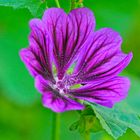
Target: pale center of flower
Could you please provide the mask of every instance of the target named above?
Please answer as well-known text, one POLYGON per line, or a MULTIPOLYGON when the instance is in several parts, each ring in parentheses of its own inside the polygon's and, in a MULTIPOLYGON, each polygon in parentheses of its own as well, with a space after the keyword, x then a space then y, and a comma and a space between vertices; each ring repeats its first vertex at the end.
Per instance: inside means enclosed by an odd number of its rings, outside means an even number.
POLYGON ((69 86, 62 80, 57 79, 59 78, 55 78, 56 82, 56 84, 52 85, 52 87, 55 91, 56 90, 62 95, 66 94, 66 93, 69 88, 69 86))

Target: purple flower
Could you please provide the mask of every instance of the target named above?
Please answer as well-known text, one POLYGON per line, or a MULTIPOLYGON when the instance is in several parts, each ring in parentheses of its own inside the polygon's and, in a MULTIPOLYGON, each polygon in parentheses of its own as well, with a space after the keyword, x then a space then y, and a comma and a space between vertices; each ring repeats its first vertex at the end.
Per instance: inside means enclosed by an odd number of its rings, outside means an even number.
POLYGON ((49 108, 56 112, 61 112, 69 110, 79 110, 84 109, 84 105, 78 101, 84 100, 102 105, 108 107, 112 107, 115 103, 120 101, 126 97, 130 84, 129 80, 127 78, 118 76, 119 73, 128 65, 132 58, 132 53, 124 54, 121 50, 122 37, 116 32, 109 28, 104 28, 94 32, 95 24, 95 20, 93 14, 89 9, 85 8, 80 8, 72 10, 68 15, 61 9, 57 8, 51 8, 46 10, 42 19, 34 19, 30 21, 31 32, 29 36, 29 47, 21 50, 20 52, 20 56, 22 60, 31 74, 35 79, 35 86, 42 95, 42 101, 44 106, 49 108), (75 88, 76 84, 81 86, 79 88, 75 88), (70 74, 69 69, 72 69, 71 73, 70 74))

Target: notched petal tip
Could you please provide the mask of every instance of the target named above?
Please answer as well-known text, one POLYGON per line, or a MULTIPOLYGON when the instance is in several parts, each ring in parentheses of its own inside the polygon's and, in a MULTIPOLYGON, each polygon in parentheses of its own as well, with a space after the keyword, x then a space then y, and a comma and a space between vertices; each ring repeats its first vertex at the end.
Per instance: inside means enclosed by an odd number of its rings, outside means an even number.
POLYGON ((45 24, 46 23, 48 19, 49 15, 51 17, 53 15, 55 16, 51 18, 54 18, 58 15, 64 15, 62 14, 66 15, 65 11, 63 9, 59 8, 50 8, 46 10, 43 15, 42 20, 45 24))
POLYGON ((84 14, 93 16, 93 14, 94 16, 93 11, 86 7, 81 7, 83 8, 79 8, 73 9, 71 10, 70 13, 73 12, 77 14, 84 14))
POLYGON ((89 28, 91 31, 92 33, 94 31, 96 24, 95 16, 94 15, 93 11, 88 8, 84 7, 82 8, 80 8, 72 9, 68 15, 72 21, 73 22, 74 17, 77 21, 78 24, 78 21, 80 25, 81 24, 84 29, 85 28, 86 28, 89 29, 86 27, 88 25, 92 27, 90 28, 89 26, 89 28), (81 23, 79 22, 81 21, 81 23), (86 24, 87 22, 87 25, 86 24))
MULTIPOLYGON (((72 14, 76 15, 80 14, 78 15, 82 16, 80 15, 87 16, 87 20, 88 20, 92 19, 93 21, 91 22, 94 22, 94 23, 95 25, 95 18, 94 15, 93 11, 88 8, 84 7, 80 8, 72 9, 68 15, 72 14)), ((96 26, 94 25, 94 27, 96 26)))

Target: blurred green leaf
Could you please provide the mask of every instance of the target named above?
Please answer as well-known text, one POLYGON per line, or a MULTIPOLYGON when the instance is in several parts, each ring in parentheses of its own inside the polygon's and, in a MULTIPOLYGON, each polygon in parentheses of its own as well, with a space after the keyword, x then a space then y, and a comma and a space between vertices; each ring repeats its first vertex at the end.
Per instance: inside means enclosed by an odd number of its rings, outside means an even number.
POLYGON ((83 5, 91 9, 94 13, 96 21, 96 29, 102 28, 103 27, 107 27, 112 28, 120 33, 123 37, 127 37, 126 36, 128 32, 131 27, 131 26, 133 19, 134 15, 133 15, 135 10, 138 6, 138 0, 114 0, 110 1, 104 0, 85 0, 83 5))
POLYGON ((37 140, 42 139, 40 140, 45 140, 45 138, 51 139, 51 134, 52 124, 52 113, 51 111, 47 109, 42 107, 41 103, 37 103, 27 107, 28 106, 21 106, 14 104, 16 103, 11 102, 2 96, 0 94, 0 107, 1 105, 0 114, 0 139, 3 140, 29 140, 34 139, 32 140, 37 140))
POLYGON ((127 128, 131 128, 139 137, 140 135, 140 120, 138 116, 133 112, 132 112, 126 104, 119 105, 114 107, 115 108, 110 109, 97 105, 90 103, 89 104, 93 109, 98 119, 99 119, 102 126, 110 135, 116 139, 123 135, 126 132, 127 128))
POLYGON ((39 99, 40 94, 36 94, 38 93, 34 87, 34 80, 29 74, 24 65, 20 59, 19 54, 19 50, 24 47, 28 47, 28 36, 29 30, 28 23, 31 17, 31 15, 28 10, 19 10, 15 11, 11 8, 5 7, 1 7, 0 12, 0 18, 1 16, 0 23, 0 66, 1 64, 0 73, 0 89, 4 90, 3 91, 2 94, 8 98, 10 100, 18 104, 23 105, 28 105, 33 103, 38 99, 39 99), (5 12, 6 14, 8 16, 5 16, 5 12))
POLYGON ((19 0, 21 1, 17 0, 0 0, 0 6, 5 6, 12 7, 17 9, 18 8, 27 8, 34 16, 38 13, 37 12, 41 6, 45 3, 45 0, 19 0))
POLYGON ((140 57, 138 49, 139 51, 140 49, 140 3, 138 9, 136 9, 133 20, 132 19, 133 23, 131 26, 132 26, 129 30, 129 34, 127 35, 127 39, 124 44, 124 48, 127 52, 129 50, 133 52, 133 58, 127 69, 128 69, 129 72, 134 75, 138 77, 140 77, 140 66, 139 68, 140 61, 137 60, 140 60, 140 57))

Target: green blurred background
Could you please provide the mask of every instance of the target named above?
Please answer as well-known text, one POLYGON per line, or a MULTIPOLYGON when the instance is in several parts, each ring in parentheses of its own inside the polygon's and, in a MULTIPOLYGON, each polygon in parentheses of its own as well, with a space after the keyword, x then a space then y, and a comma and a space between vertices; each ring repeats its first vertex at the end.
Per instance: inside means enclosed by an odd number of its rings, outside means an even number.
MULTIPOLYGON (((53 112, 47 109, 42 106, 40 98, 41 98, 40 94, 35 90, 33 78, 29 74, 24 65, 21 61, 19 57, 19 51, 20 49, 28 46, 28 40, 29 28, 28 24, 29 20, 33 17, 27 9, 14 10, 13 8, 5 7, 0 7, 0 140, 50 140, 53 134, 52 132, 53 122, 53 112)), ((140 0, 85 0, 84 3, 85 6, 91 8, 94 12, 96 19, 96 29, 104 27, 110 27, 119 32, 122 36, 124 41, 122 47, 125 53, 132 51, 134 55, 133 59, 129 66, 125 70, 122 75, 128 76, 131 80, 131 88, 128 96, 126 101, 136 113, 140 114, 140 49, 140 0)), ((71 111, 69 112, 61 113, 61 119, 60 140, 81 140, 80 136, 77 132, 73 132, 69 131, 69 125, 78 119, 78 113, 71 111)), ((92 138, 95 140, 112 140, 112 138, 104 131, 92 134, 92 138)), ((127 130, 126 134, 119 138, 119 140, 127 140, 128 138, 132 140, 140 140, 131 130, 127 130)), ((69 8, 69 0, 60 0, 61 5, 67 12, 69 8)), ((53 0, 48 0, 48 7, 54 7, 56 6, 53 0)))

